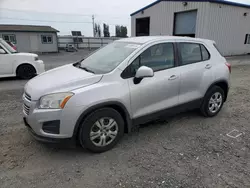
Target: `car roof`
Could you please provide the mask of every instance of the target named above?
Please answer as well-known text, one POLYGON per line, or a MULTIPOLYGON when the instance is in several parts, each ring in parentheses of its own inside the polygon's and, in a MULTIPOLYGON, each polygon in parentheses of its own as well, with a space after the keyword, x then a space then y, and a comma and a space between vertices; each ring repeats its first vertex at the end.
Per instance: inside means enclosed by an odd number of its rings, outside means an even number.
POLYGON ((142 37, 134 37, 126 38, 118 40, 120 42, 125 42, 138 43, 143 44, 151 42, 159 41, 164 40, 180 40, 185 41, 208 42, 215 42, 207 39, 194 38, 188 37, 166 36, 144 36, 142 37))

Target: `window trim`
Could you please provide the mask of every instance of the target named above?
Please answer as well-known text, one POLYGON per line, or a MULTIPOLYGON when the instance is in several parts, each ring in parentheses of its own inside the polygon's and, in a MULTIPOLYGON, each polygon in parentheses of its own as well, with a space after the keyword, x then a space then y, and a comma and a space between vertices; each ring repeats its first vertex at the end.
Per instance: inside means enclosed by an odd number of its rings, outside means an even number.
POLYGON ((203 43, 195 42, 177 42, 178 54, 179 59, 178 63, 179 61, 179 66, 185 66, 198 63, 207 61, 211 59, 211 55, 209 51, 203 43), (183 64, 182 59, 180 48, 180 44, 182 43, 189 44, 195 44, 199 45, 201 56, 201 61, 197 61, 187 64, 183 64), (208 52, 209 58, 205 60, 203 60, 203 57, 201 49, 201 45, 203 45, 207 52, 208 52))
POLYGON ((211 55, 209 51, 206 47, 206 46, 200 43, 200 47, 202 59, 202 61, 207 61, 211 59, 211 55), (204 60, 203 57, 202 50, 201 49, 202 45, 204 47, 208 54, 208 59, 204 60))
POLYGON ((53 36, 51 35, 41 35, 41 40, 42 44, 53 44, 53 36), (47 41, 47 42, 45 42, 43 41, 43 37, 46 37, 47 41), (51 42, 48 42, 48 36, 49 37, 51 38, 51 42))
POLYGON ((16 35, 14 34, 2 34, 3 41, 4 39, 6 42, 8 41, 3 38, 6 36, 8 36, 9 38, 8 42, 12 42, 13 44, 17 44, 16 35), (10 35, 11 36, 12 36, 14 37, 14 41, 10 41, 10 35))
POLYGON ((130 66, 134 63, 137 58, 140 58, 141 54, 147 50, 148 49, 156 45, 168 43, 172 44, 173 48, 174 56, 174 66, 172 67, 160 69, 155 71, 153 69, 154 73, 157 72, 165 70, 174 68, 178 67, 179 63, 179 60, 177 48, 176 44, 178 43, 172 41, 170 42, 162 42, 153 44, 147 47, 134 58, 133 59, 130 63, 131 64, 128 64, 126 68, 122 71, 121 76, 124 79, 132 78, 136 75, 132 75, 131 70, 129 70, 130 66))

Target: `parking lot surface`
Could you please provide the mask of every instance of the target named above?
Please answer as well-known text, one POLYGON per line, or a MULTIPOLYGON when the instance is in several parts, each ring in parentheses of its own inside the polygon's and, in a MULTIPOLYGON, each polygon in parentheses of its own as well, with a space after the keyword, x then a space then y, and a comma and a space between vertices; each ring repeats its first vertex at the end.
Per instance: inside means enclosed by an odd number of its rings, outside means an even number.
MULTIPOLYGON (((100 187, 104 188, 117 187, 242 187, 250 187, 250 115, 250 73, 250 60, 249 56, 229 57, 227 62, 232 63, 231 87, 228 99, 220 113, 215 118, 205 118, 195 111, 183 113, 163 120, 154 122, 141 126, 139 130, 124 136, 120 143, 112 150, 101 154, 93 154, 86 151, 77 146, 69 145, 48 145, 37 142, 29 135, 22 121, 22 99, 23 87, 27 81, 15 79, 0 79, 0 86, 0 188, 27 188, 31 187, 44 188, 63 188, 74 187, 85 188, 100 187)), ((45 62, 47 70, 58 66, 76 61, 87 55, 88 50, 75 53, 65 53, 44 55, 40 56, 45 62)))

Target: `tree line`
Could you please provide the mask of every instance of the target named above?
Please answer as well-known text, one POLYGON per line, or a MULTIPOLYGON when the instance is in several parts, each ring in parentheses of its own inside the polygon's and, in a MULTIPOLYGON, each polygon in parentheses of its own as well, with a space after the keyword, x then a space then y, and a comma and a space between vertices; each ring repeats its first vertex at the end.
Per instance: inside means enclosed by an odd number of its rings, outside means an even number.
MULTIPOLYGON (((104 23, 103 25, 103 33, 102 31, 100 24, 95 24, 94 27, 94 34, 95 36, 93 37, 102 37, 102 32, 104 37, 110 37, 109 25, 104 23)), ((120 25, 116 25, 115 28, 115 37, 127 37, 127 27, 125 26, 120 25)))

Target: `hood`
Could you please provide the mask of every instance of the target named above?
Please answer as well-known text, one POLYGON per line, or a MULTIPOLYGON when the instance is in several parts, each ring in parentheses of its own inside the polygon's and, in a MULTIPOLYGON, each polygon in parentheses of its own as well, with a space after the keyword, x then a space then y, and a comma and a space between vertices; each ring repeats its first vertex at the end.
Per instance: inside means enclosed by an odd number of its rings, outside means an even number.
POLYGON ((61 67, 56 68, 41 74, 38 76, 30 80, 25 86, 25 92, 26 92, 31 96, 32 100, 37 100, 42 96, 50 93, 63 92, 67 92, 72 90, 90 85, 91 85, 100 81, 102 77, 102 75, 96 75, 92 73, 87 72, 83 70, 73 66, 71 63, 70 65, 66 65, 61 67))
POLYGON ((38 57, 38 55, 33 53, 27 53, 22 52, 18 53, 14 53, 11 55, 20 56, 25 56, 34 57, 38 57))

